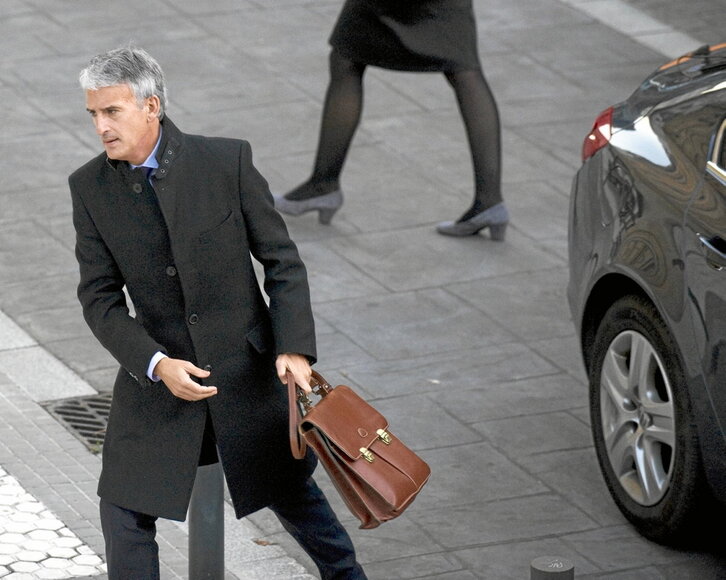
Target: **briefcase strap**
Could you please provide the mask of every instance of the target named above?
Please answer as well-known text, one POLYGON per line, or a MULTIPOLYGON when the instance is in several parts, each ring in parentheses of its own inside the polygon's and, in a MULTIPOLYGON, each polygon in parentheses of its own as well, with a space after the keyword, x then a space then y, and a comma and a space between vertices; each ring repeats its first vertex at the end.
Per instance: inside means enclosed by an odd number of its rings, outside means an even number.
MULTIPOLYGON (((297 386, 291 372, 287 372, 286 379, 288 388, 289 410, 289 434, 291 450, 293 455, 296 459, 301 459, 305 457, 306 449, 307 445, 300 435, 298 427, 304 414, 312 408, 313 404, 308 395, 297 386)), ((323 398, 331 392, 333 388, 324 378, 321 374, 313 370, 310 382, 312 387, 313 393, 323 398)))
POLYGON ((290 445, 292 454, 295 459, 303 459, 306 454, 307 444, 302 438, 298 430, 298 426, 301 419, 301 413, 298 400, 298 389, 292 374, 288 372, 286 376, 288 389, 289 409, 289 433, 290 445))

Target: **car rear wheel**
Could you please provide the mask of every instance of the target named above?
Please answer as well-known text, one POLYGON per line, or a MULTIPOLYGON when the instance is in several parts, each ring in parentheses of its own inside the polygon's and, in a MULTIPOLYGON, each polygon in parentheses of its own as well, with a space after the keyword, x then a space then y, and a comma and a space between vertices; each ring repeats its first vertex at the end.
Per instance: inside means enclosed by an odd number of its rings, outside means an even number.
POLYGON ((597 457, 607 486, 616 504, 631 523, 645 536, 661 543, 681 544, 691 536, 706 496, 697 435, 679 352, 667 327, 651 303, 637 296, 628 296, 616 302, 603 317, 595 337, 589 375, 591 424, 597 457))

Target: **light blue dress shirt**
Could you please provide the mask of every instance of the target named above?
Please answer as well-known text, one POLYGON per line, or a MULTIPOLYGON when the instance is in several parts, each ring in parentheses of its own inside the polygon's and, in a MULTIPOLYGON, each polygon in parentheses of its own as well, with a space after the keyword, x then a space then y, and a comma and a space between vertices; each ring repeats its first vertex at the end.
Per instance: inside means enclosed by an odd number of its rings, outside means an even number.
POLYGON ((130 163, 129 164, 132 169, 135 169, 139 167, 143 167, 148 168, 152 170, 149 174, 149 180, 154 174, 154 170, 158 168, 159 164, 156 158, 156 154, 160 144, 162 136, 162 131, 160 127, 160 132, 159 137, 154 148, 150 154, 144 162, 140 165, 134 165, 130 163))

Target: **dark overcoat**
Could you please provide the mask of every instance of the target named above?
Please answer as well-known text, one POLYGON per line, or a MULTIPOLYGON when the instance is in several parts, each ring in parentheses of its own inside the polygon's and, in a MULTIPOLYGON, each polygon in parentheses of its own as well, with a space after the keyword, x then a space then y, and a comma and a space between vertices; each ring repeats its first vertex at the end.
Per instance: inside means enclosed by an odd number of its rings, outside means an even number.
POLYGON ((277 213, 266 181, 253 166, 250 146, 246 141, 183 134, 166 118, 157 157, 160 166, 151 186, 142 171, 100 155, 69 176, 80 276, 78 294, 86 321, 97 338, 119 363, 103 452, 103 467, 97 492, 110 503, 154 516, 184 520, 201 452, 207 417, 211 417, 219 453, 238 518, 267 505, 314 469, 314 458, 294 461, 288 445, 286 389, 276 376, 274 361, 278 353, 300 353, 315 361, 315 341, 306 270, 281 218, 277 213), (158 350, 212 371, 205 383, 219 387, 217 396, 191 403, 175 397, 162 383, 154 383, 145 376, 150 360, 158 350), (263 266, 265 297, 256 276, 251 255, 263 266))

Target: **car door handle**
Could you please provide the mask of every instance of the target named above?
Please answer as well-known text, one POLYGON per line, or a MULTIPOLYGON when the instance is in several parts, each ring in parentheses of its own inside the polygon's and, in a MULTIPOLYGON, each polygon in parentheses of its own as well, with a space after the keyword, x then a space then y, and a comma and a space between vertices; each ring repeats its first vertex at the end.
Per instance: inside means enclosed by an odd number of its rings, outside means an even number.
POLYGON ((697 236, 701 244, 705 251, 705 256, 709 265, 715 269, 722 270, 726 268, 726 241, 718 235, 710 238, 698 233, 697 236))

